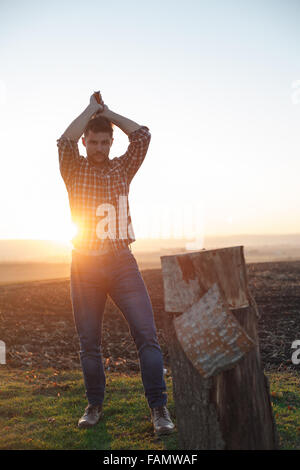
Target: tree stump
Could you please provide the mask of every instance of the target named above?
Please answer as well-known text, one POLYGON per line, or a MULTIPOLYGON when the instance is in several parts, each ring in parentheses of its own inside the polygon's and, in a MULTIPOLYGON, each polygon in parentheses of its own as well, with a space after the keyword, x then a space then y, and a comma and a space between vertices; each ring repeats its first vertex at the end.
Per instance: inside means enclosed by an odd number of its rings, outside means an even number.
POLYGON ((248 287, 246 268, 242 246, 207 250, 161 257, 164 288, 165 310, 163 321, 164 334, 169 352, 173 383, 173 387, 180 449, 195 450, 208 449, 249 450, 278 448, 277 433, 270 398, 268 381, 262 370, 257 329, 258 310, 248 287))

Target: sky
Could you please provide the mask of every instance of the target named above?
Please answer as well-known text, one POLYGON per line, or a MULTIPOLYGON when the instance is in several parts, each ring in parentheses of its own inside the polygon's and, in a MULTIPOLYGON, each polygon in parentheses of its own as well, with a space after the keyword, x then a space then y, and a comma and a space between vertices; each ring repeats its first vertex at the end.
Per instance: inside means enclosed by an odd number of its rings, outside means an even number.
MULTIPOLYGON (((86 107, 93 92, 100 89, 105 102, 111 110, 149 127, 152 137, 146 158, 132 182, 129 197, 135 237, 187 237, 200 239, 211 235, 300 233, 300 154, 300 3, 296 0, 235 0, 137 1, 133 0, 108 2, 88 0, 84 2, 55 0, 50 2, 2 0, 0 6, 0 127, 2 170, 0 174, 0 199, 2 215, 0 238, 20 238, 68 240, 74 235, 66 189, 59 172, 56 141, 68 126, 86 107)), ((115 138, 109 158, 122 155, 128 146, 128 137, 115 127, 115 138)), ((80 154, 86 156, 84 146, 79 142, 80 154)))

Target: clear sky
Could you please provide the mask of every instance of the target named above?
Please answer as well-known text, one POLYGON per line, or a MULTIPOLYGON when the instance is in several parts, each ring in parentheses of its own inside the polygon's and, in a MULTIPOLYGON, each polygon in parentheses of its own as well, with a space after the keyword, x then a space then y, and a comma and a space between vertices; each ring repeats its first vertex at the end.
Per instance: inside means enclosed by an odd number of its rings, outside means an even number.
MULTIPOLYGON (((84 110, 93 91, 100 89, 104 100, 112 110, 150 128, 152 139, 146 159, 132 182, 130 197, 131 211, 136 237, 220 235, 245 233, 270 234, 300 233, 300 27, 300 2, 296 0, 188 0, 177 2, 167 0, 135 1, 74 1, 2 0, 0 4, 0 126, 2 170, 0 174, 0 191, 1 213, 0 238, 70 239, 72 232, 67 193, 59 172, 56 141, 73 119, 84 110)), ((126 135, 117 128, 110 158, 123 154, 129 142, 126 135)), ((80 153, 85 156, 85 148, 79 143, 80 153)))

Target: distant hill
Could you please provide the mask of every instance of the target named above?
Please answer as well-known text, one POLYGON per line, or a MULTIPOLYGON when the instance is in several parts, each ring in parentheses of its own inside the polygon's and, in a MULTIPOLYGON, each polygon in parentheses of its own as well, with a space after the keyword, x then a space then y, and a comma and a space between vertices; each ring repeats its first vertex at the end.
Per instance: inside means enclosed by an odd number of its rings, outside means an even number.
MULTIPOLYGON (((207 249, 241 245, 245 246, 245 255, 251 261, 255 259, 259 260, 264 258, 277 259, 300 259, 300 234, 282 235, 252 235, 242 234, 240 235, 205 237, 203 247, 207 249)), ((69 263, 71 256, 72 244, 48 240, 44 240, 0 239, 0 262, 37 262, 60 263, 69 263)), ((131 245, 135 254, 143 253, 154 254, 157 256, 170 253, 186 251, 186 244, 193 240, 177 239, 139 239, 131 245)), ((194 249, 202 249, 200 246, 194 249)))

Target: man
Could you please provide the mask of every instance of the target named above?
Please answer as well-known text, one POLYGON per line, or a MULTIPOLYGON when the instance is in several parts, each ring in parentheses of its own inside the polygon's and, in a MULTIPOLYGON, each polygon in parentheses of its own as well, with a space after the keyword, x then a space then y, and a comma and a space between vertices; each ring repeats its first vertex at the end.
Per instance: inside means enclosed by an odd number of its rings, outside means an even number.
POLYGON ((166 387, 163 374, 163 358, 157 338, 151 301, 130 245, 135 240, 131 222, 128 200, 130 182, 144 160, 151 138, 149 129, 111 111, 104 103, 100 95, 99 103, 94 93, 87 107, 70 125, 57 141, 59 157, 60 171, 68 192, 72 218, 78 228, 78 234, 72 239, 73 244, 71 270, 71 296, 73 313, 80 344, 80 357, 88 403, 83 416, 79 419, 78 426, 83 428, 95 425, 101 417, 106 382, 101 353, 102 322, 106 299, 108 294, 120 309, 128 323, 138 352, 142 379, 145 393, 151 413, 154 431, 157 435, 171 433, 174 429, 166 404, 167 400, 166 387), (113 125, 117 126, 129 137, 129 145, 125 154, 109 160, 109 154, 113 139, 113 125), (86 149, 87 157, 79 156, 78 141, 84 132, 82 142, 86 149))

